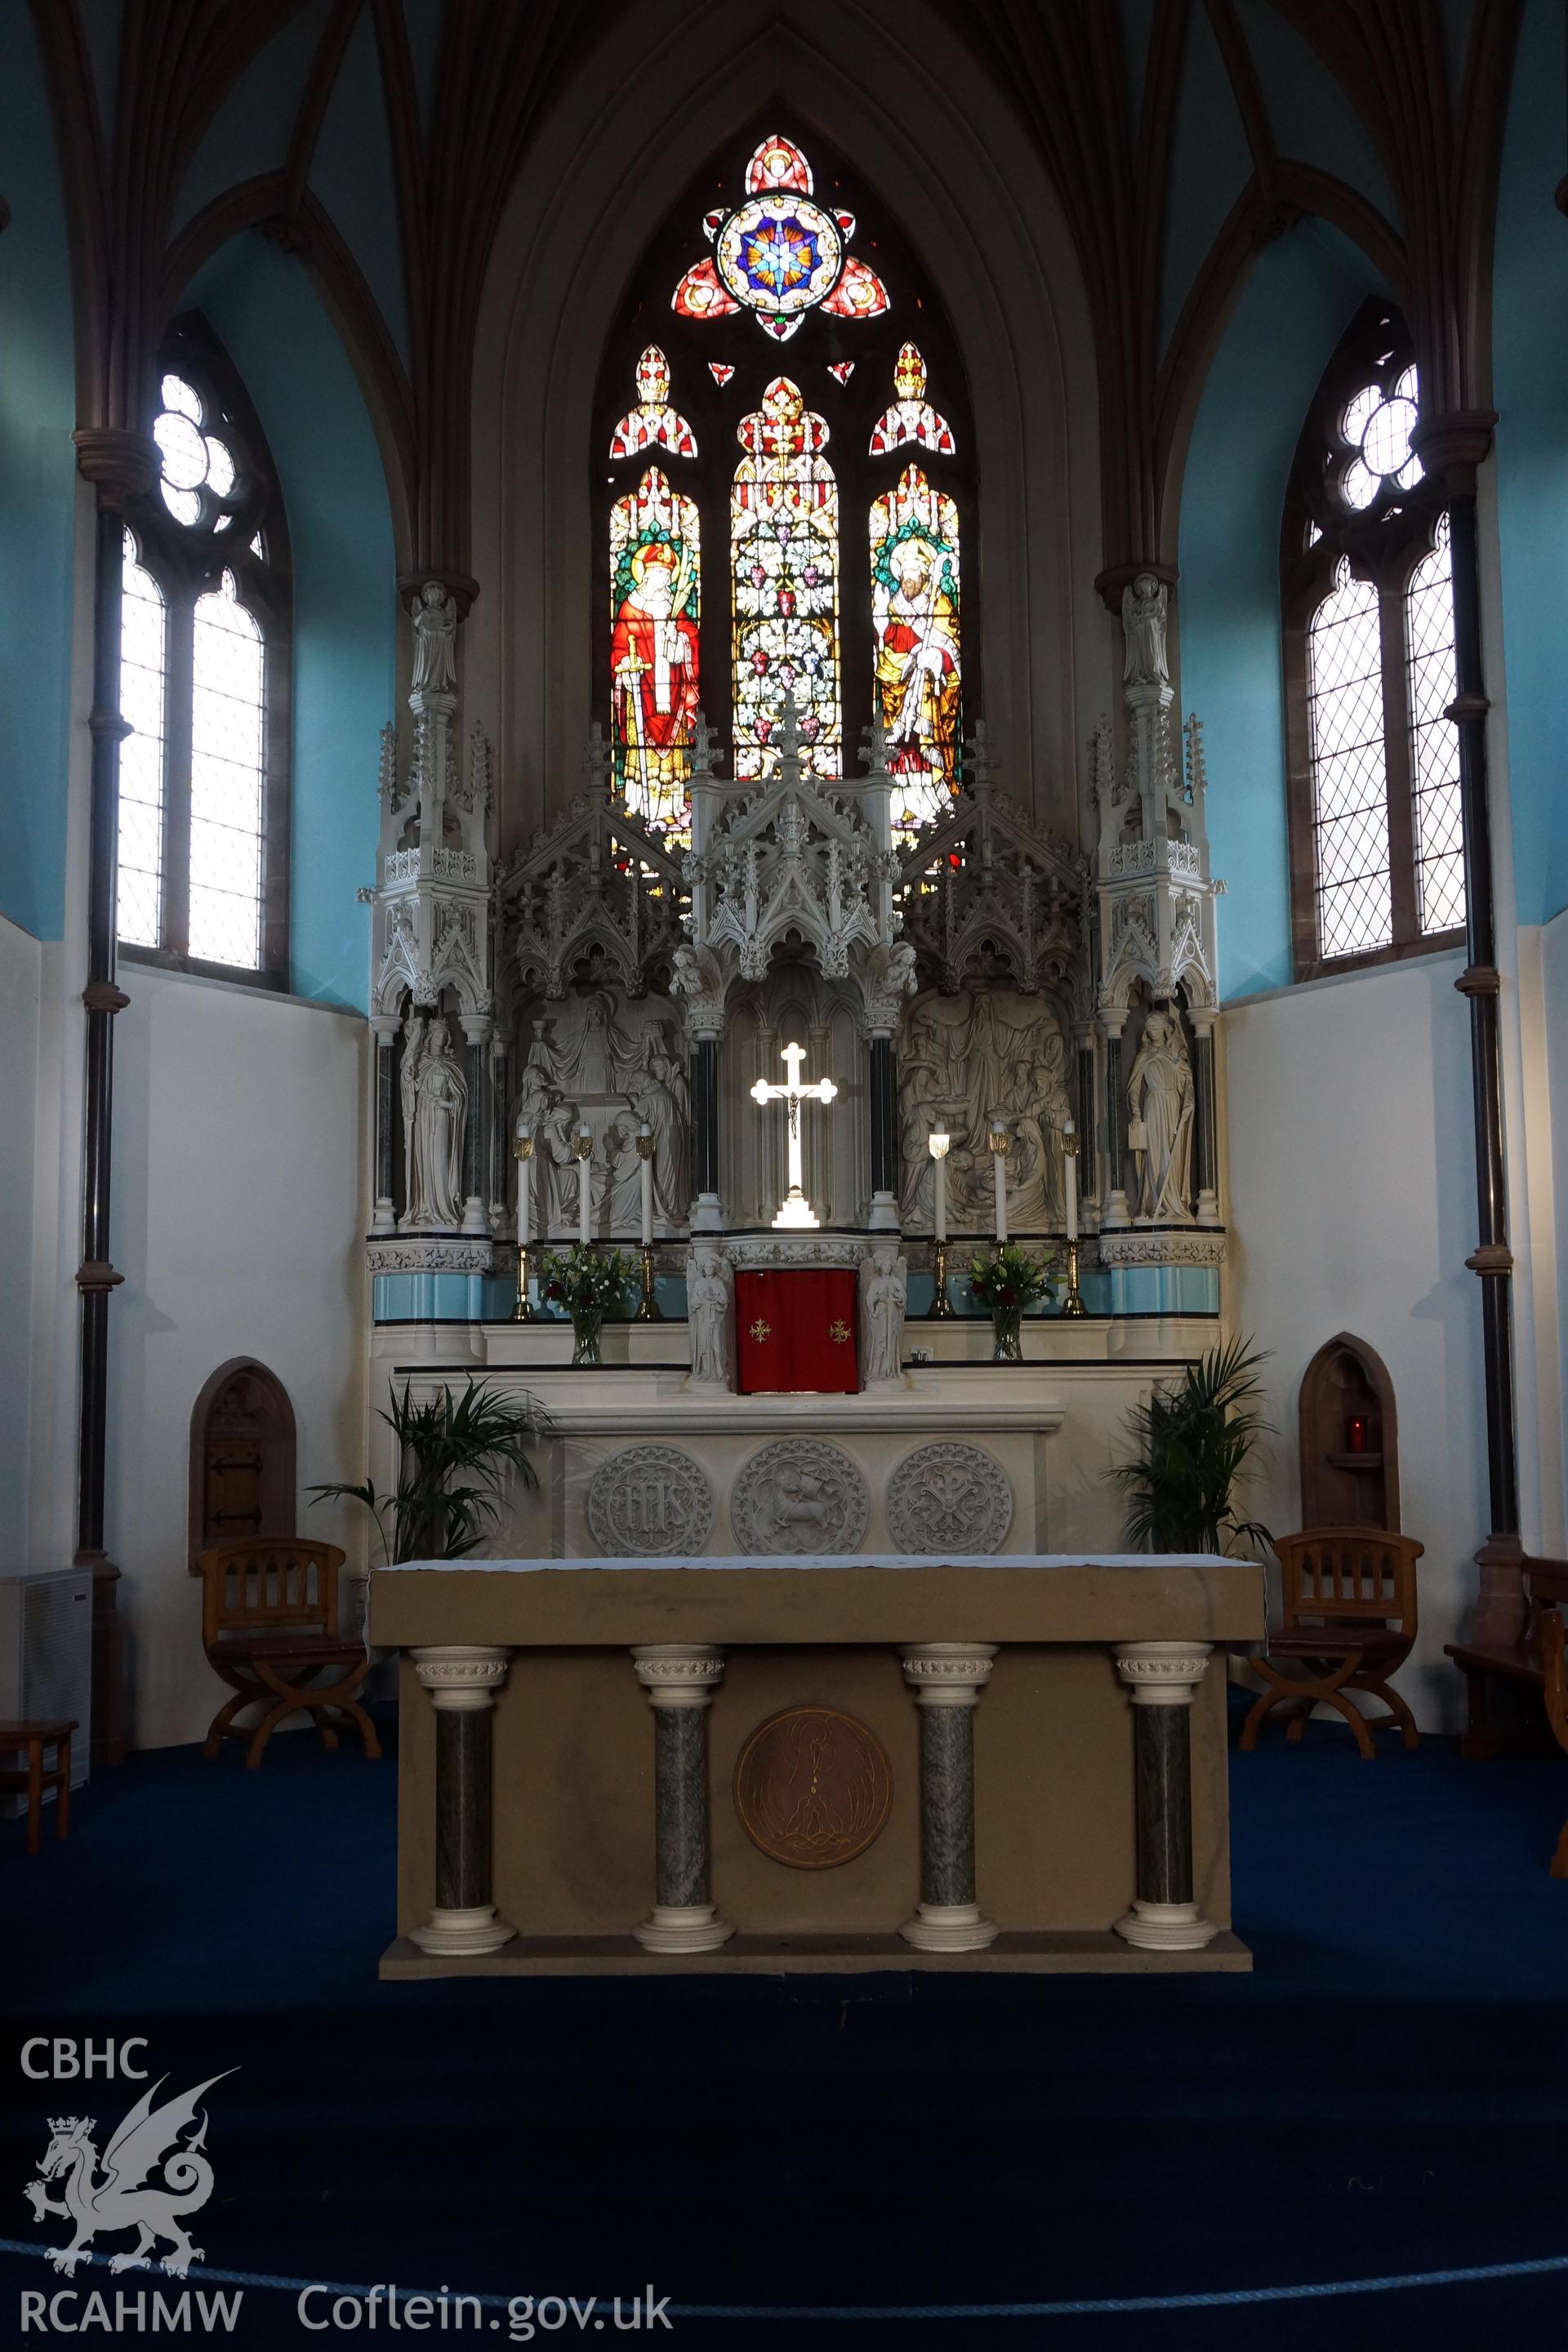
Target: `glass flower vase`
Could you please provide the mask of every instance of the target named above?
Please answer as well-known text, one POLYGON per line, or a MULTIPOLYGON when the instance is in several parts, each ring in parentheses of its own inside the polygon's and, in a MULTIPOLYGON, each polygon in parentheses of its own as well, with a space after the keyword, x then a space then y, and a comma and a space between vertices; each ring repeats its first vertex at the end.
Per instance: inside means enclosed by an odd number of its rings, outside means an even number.
POLYGON ((599 1311, 586 1311, 572 1315, 574 1336, 573 1365, 598 1365, 601 1361, 601 1339, 603 1317, 599 1311))
POLYGON ((1022 1308, 1017 1307, 1003 1308, 999 1307, 993 1309, 994 1352, 993 1360, 998 1362, 1016 1362, 1024 1360, 1021 1339, 1022 1308))

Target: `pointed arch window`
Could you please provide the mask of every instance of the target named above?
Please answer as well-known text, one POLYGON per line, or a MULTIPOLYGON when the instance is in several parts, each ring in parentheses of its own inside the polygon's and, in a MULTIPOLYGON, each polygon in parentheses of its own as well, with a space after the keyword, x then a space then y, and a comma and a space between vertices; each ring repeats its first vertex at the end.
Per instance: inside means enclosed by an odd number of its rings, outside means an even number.
POLYGON ((896 821, 906 836, 936 819, 961 780, 963 736, 977 717, 978 605, 969 586, 960 635, 961 537, 973 530, 973 446, 961 352, 897 220, 850 201, 848 174, 774 124, 702 175, 656 239, 606 350, 591 435, 603 585, 596 594, 596 714, 609 734, 611 792, 677 845, 689 837, 688 787, 699 705, 739 782, 763 780, 776 763, 776 729, 792 698, 805 769, 825 781, 858 776, 864 736, 879 717, 899 788, 896 821))
POLYGON ((1458 943, 1466 918, 1456 726, 1446 715, 1457 691, 1447 518, 1411 443, 1419 416, 1419 385, 1404 322, 1385 305, 1368 305, 1354 323, 1321 383, 1297 452, 1285 512, 1281 554, 1295 965, 1298 979, 1458 943))
POLYGON ((121 746, 117 931, 128 955, 279 988, 288 986, 288 823, 289 564, 281 497, 259 423, 226 356, 200 319, 191 315, 172 329, 158 384, 152 434, 163 460, 157 486, 131 515, 124 541, 121 709, 132 731, 121 746))

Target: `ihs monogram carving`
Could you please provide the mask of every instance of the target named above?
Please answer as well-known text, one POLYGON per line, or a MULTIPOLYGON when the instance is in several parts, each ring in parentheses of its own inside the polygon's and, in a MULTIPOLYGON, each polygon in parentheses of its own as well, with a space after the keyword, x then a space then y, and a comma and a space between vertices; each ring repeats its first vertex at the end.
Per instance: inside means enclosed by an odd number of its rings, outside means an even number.
POLYGON ((764 1447, 745 1464, 731 1496, 730 1517, 742 1549, 752 1555, 853 1553, 862 1542, 869 1515, 869 1495, 864 1476, 848 1454, 829 1442, 804 1439, 783 1439, 764 1447))
POLYGON ((591 1483, 586 1513, 593 1536, 603 1556, 629 1558, 697 1555, 705 1549, 711 1526, 714 1493, 707 1477, 694 1459, 676 1447, 653 1444, 626 1448, 599 1468, 591 1483))
POLYGON ((889 1479, 885 1506, 889 1534, 897 1550, 913 1554, 989 1554, 997 1551, 1007 1535, 1015 1508, 1011 1482, 993 1456, 977 1445, 945 1440, 919 1447, 897 1465, 889 1479))

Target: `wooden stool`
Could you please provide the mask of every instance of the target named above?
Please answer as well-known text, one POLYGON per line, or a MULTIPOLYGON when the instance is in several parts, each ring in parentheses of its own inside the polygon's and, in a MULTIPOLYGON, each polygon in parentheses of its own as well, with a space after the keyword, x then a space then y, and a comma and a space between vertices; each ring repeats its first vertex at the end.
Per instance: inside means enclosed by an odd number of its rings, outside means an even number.
POLYGON ((0 1721, 0 1753, 26 1751, 26 1769, 0 1769, 0 1789, 8 1792, 25 1790, 27 1798, 27 1852, 36 1855, 40 1850, 42 1801, 46 1786, 57 1790, 56 1841, 64 1840, 68 1834, 71 1736, 78 1726, 76 1719, 0 1721), (44 1765, 44 1748, 51 1744, 56 1748, 56 1763, 47 1771, 44 1765))

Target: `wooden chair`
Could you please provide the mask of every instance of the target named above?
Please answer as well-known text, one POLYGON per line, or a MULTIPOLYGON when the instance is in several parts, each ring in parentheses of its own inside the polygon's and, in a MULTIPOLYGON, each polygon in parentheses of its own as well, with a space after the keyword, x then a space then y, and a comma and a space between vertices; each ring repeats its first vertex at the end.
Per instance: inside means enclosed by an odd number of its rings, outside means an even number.
POLYGON ((0 1722, 0 1753, 26 1753, 26 1768, 0 1769, 0 1790, 26 1793, 27 1805, 27 1853, 36 1855, 40 1850, 43 1790, 49 1786, 56 1790, 56 1841, 63 1841, 68 1834, 71 1759, 71 1736, 78 1727, 77 1718, 10 1720, 0 1722), (47 1770, 42 1759, 45 1748, 55 1747, 55 1763, 47 1770))
POLYGON ((1568 1561, 1528 1557, 1522 1563, 1528 1609, 1521 1639, 1513 1644, 1448 1644, 1446 1650, 1466 1677, 1468 1722, 1460 1741, 1460 1755, 1468 1761, 1551 1754, 1550 1727, 1542 1709, 1545 1678, 1542 1635, 1543 1616, 1568 1601, 1568 1561))
POLYGON ((338 1547, 290 1538, 238 1539, 203 1550, 197 1564, 204 1581, 203 1640, 210 1664, 235 1693, 213 1720, 203 1752, 209 1759, 217 1757, 225 1735, 249 1739, 246 1765, 257 1769, 270 1734, 289 1713, 305 1709, 316 1720, 324 1747, 336 1748, 338 1727, 330 1719, 336 1715, 358 1727, 367 1758, 378 1759, 382 1752, 374 1724, 353 1697, 372 1664, 363 1642, 340 1633, 337 1576, 346 1556, 338 1547), (301 1683, 300 1676, 332 1665, 348 1669, 338 1680, 325 1684, 301 1683), (268 1708, 258 1723, 247 1730, 234 1720, 253 1701, 268 1708))
POLYGON ((1385 1530, 1341 1526, 1321 1528, 1273 1539, 1283 1571, 1284 1624, 1268 1637, 1268 1656, 1252 1661, 1269 1685, 1247 1715, 1238 1746, 1250 1752, 1266 1715, 1282 1702, 1293 1709, 1286 1738, 1299 1741, 1315 1704, 1334 1706, 1351 1724, 1363 1759, 1375 1757, 1371 1732, 1397 1725, 1406 1749, 1419 1747, 1419 1735, 1407 1705, 1389 1685, 1389 1677, 1406 1661, 1417 1631, 1415 1563, 1425 1548, 1409 1538, 1385 1530), (1347 1695, 1353 1691, 1373 1692, 1386 1704, 1388 1715, 1367 1719, 1347 1695), (1301 1673, 1280 1673, 1272 1662, 1279 1657, 1300 1663, 1301 1673))

